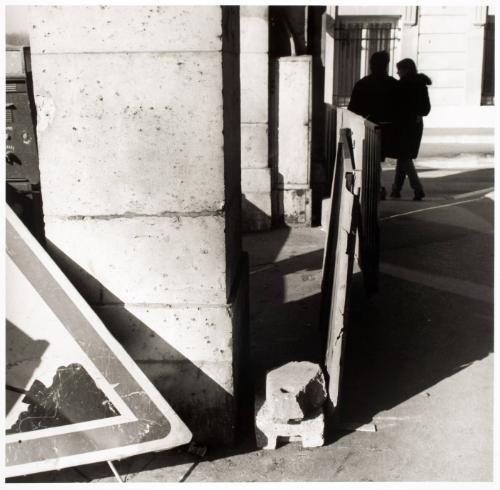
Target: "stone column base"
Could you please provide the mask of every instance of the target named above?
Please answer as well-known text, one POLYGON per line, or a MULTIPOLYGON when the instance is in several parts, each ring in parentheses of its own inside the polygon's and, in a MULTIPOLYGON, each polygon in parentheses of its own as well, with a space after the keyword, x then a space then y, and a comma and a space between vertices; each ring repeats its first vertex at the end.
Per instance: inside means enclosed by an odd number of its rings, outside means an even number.
POLYGON ((310 188, 302 188, 300 189, 292 189, 276 190, 274 191, 277 208, 277 215, 281 217, 285 224, 292 226, 311 226, 312 198, 312 192, 310 188))

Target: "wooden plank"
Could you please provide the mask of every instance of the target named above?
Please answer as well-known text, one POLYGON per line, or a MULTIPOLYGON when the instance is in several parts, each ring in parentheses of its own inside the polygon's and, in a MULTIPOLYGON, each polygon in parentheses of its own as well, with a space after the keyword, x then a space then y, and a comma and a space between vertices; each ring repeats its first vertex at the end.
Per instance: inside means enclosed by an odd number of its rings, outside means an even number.
POLYGON ((6 277, 8 286, 6 298, 7 343, 7 362, 6 383, 8 387, 5 460, 5 475, 9 477, 122 458, 146 452, 164 450, 190 442, 191 433, 169 405, 107 329, 48 255, 8 207, 6 231, 6 277))
POLYGON ((332 194, 332 207, 329 233, 330 239, 326 246, 334 248, 326 251, 325 260, 331 261, 329 268, 331 272, 331 295, 324 298, 330 305, 327 326, 327 335, 325 359, 325 364, 328 377, 328 389, 332 408, 336 407, 338 402, 342 369, 342 358, 344 346, 345 327, 348 320, 348 304, 350 284, 353 269, 356 238, 356 218, 359 206, 358 195, 353 193, 354 165, 352 146, 349 130, 341 129, 342 153, 343 159, 338 161, 339 166, 335 176, 341 179, 340 192, 338 201, 332 194))
POLYGON ((342 143, 339 141, 336 154, 336 160, 333 172, 331 191, 329 221, 324 251, 322 277, 321 294, 320 323, 323 333, 324 342, 326 343, 328 337, 330 313, 331 309, 331 299, 333 284, 335 261, 335 249, 338 238, 341 196, 341 188, 344 183, 344 173, 343 150, 342 143))

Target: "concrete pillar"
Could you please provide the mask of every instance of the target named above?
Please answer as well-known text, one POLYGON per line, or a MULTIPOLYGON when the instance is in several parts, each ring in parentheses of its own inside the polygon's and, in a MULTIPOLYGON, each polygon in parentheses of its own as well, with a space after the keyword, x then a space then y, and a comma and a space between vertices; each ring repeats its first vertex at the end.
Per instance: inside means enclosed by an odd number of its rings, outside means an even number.
POLYGON ((240 10, 241 34, 240 48, 241 52, 240 58, 241 78, 241 139, 242 197, 243 227, 245 231, 252 231, 269 229, 271 225, 271 176, 268 155, 268 53, 269 46, 268 37, 268 6, 247 6, 241 5, 240 10))
POLYGON ((235 369, 244 320, 247 270, 242 259, 239 227, 241 203, 240 170, 239 21, 238 7, 111 6, 57 7, 33 7, 30 21, 34 87, 38 116, 38 137, 46 232, 49 250, 115 335, 191 429, 197 441, 231 441, 234 422, 235 369))
POLYGON ((311 200, 310 177, 311 147, 311 118, 312 100, 311 93, 312 57, 308 55, 279 58, 277 62, 278 118, 277 173, 277 197, 279 214, 283 216, 285 223, 292 225, 298 224, 311 225, 311 200))

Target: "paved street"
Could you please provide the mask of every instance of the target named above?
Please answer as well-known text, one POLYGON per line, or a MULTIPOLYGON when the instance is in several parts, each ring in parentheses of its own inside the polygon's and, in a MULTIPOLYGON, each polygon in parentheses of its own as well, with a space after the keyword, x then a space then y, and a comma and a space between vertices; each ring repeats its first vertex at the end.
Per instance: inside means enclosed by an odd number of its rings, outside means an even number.
MULTIPOLYGON (((350 328, 347 339, 341 416, 345 429, 328 431, 327 445, 314 449, 302 449, 299 443, 286 444, 274 451, 256 450, 249 432, 239 446, 230 451, 209 447, 206 457, 199 459, 182 449, 134 458, 117 463, 118 470, 129 481, 485 481, 492 480, 493 412, 493 169, 491 165, 471 166, 457 159, 454 169, 452 162, 425 162, 419 170, 427 196, 423 202, 414 202, 407 182, 401 199, 381 201, 381 272, 379 293, 368 299, 363 296, 357 275, 354 282, 350 328)), ((250 255, 252 361, 254 374, 292 359, 320 360, 317 326, 324 232, 319 229, 298 228, 246 235, 244 243, 250 255)), ((114 481, 108 467, 102 464, 81 468, 82 474, 72 470, 26 478, 22 481, 114 481)), ((393 165, 384 165, 383 182, 389 190, 394 174, 393 165)))

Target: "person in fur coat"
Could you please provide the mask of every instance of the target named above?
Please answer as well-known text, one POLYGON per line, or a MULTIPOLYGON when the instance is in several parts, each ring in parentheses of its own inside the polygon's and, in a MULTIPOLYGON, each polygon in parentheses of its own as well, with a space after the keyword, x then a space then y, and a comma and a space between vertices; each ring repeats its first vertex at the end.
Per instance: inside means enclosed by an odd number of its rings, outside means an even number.
POLYGON ((398 83, 396 94, 396 120, 394 126, 394 137, 390 156, 397 159, 396 173, 392 189, 391 197, 396 198, 401 197, 401 192, 406 176, 409 177, 410 185, 414 192, 414 200, 421 200, 425 195, 423 188, 415 168, 413 160, 418 156, 423 130, 423 116, 428 115, 431 109, 427 86, 431 85, 431 79, 426 75, 418 72, 413 60, 406 58, 397 63, 397 68, 400 79, 398 83))

